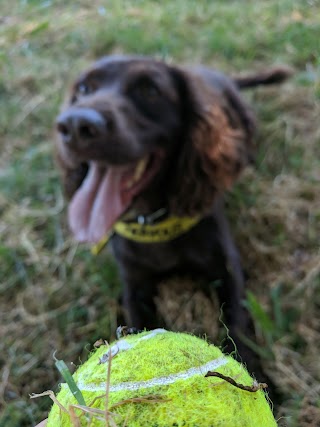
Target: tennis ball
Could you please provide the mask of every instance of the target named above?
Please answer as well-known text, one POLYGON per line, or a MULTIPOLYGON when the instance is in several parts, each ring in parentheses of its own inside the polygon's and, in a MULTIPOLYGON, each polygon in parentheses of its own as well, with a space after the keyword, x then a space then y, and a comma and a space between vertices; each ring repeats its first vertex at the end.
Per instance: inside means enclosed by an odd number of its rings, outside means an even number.
POLYGON ((160 329, 127 336, 113 343, 110 347, 104 346, 96 350, 85 364, 79 367, 73 377, 85 400, 86 408, 80 409, 74 397, 66 384, 62 384, 57 400, 69 413, 62 411, 58 405, 54 404, 49 415, 47 427, 91 426, 98 427, 106 426, 151 427, 219 427, 271 427, 277 425, 263 391, 250 392, 239 388, 225 379, 210 376, 205 377, 208 371, 218 372, 231 379, 238 385, 253 386, 253 380, 242 365, 229 356, 225 356, 218 348, 199 338, 183 333, 175 333, 160 329), (105 417, 106 402, 108 402, 109 420, 107 425, 105 417), (110 368, 109 387, 107 392, 107 369, 110 368))

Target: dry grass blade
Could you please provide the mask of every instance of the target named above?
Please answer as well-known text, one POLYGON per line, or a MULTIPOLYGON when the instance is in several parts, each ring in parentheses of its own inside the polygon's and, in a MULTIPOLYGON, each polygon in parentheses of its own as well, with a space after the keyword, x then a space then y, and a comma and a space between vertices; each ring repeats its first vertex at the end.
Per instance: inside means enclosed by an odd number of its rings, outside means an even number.
POLYGON ((69 412, 71 423, 73 427, 81 427, 81 422, 79 418, 76 414, 74 409, 75 409, 73 405, 69 406, 69 412))
POLYGON ((106 426, 108 427, 110 418, 109 415, 109 394, 110 388, 111 374, 111 370, 112 356, 113 358, 111 346, 109 347, 108 356, 109 354, 108 361, 107 375, 106 384, 106 393, 105 406, 105 414, 106 426))
POLYGON ((164 403, 170 401, 170 399, 166 399, 160 396, 156 395, 146 395, 146 396, 134 398, 125 399, 118 402, 112 405, 110 408, 111 409, 130 403, 145 403, 149 404, 164 403))
POLYGON ((58 405, 61 410, 67 413, 68 413, 68 411, 58 400, 55 395, 53 391, 49 390, 36 395, 35 393, 31 394, 30 397, 32 399, 38 398, 46 396, 49 396, 54 403, 58 405))
MULTIPOLYGON (((74 413, 75 415, 74 409, 78 409, 87 414, 93 419, 94 418, 98 420, 103 421, 105 420, 105 415, 106 411, 96 408, 86 406, 78 405, 71 405, 70 408, 74 413)), ((108 410, 109 416, 108 421, 110 426, 113 427, 117 427, 117 425, 113 419, 116 415, 109 411, 108 410)))

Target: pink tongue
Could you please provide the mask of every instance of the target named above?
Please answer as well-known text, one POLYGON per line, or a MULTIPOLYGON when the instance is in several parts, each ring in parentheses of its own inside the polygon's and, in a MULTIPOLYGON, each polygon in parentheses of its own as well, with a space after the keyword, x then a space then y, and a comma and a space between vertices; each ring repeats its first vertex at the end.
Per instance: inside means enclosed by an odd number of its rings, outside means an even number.
POLYGON ((121 185, 123 176, 125 172, 124 168, 111 167, 106 171, 102 171, 96 163, 91 163, 87 176, 79 189, 78 189, 70 203, 68 213, 68 218, 70 227, 76 239, 83 242, 99 242, 112 227, 117 220, 129 206, 132 198, 128 193, 121 191, 121 185))

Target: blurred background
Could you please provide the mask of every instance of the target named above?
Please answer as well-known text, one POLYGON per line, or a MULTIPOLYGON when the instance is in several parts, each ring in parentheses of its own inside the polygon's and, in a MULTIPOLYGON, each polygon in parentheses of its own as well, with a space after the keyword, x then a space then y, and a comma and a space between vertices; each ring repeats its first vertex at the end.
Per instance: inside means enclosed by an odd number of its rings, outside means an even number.
POLYGON ((279 64, 286 64, 295 69, 295 76, 284 85, 248 91, 245 95, 257 115, 259 127, 255 167, 248 169, 234 189, 226 197, 228 214, 248 279, 247 305, 253 315, 259 344, 253 347, 261 356, 263 364, 282 396, 282 404, 275 409, 280 426, 301 427, 320 425, 320 262, 319 245, 320 223, 320 41, 320 2, 316 0, 214 0, 122 0, 83 0, 67 2, 63 0, 13 0, 0 2, 0 427, 32 426, 45 417, 52 403, 48 397, 30 401, 29 395, 51 389, 56 391, 60 375, 54 366, 53 351, 71 367, 85 360, 97 338, 114 339, 120 289, 116 268, 107 249, 94 258, 88 248, 74 244, 66 226, 65 205, 53 154, 54 121, 72 78, 99 56, 117 52, 152 55, 170 62, 191 64, 203 63, 232 75, 261 70, 279 64))

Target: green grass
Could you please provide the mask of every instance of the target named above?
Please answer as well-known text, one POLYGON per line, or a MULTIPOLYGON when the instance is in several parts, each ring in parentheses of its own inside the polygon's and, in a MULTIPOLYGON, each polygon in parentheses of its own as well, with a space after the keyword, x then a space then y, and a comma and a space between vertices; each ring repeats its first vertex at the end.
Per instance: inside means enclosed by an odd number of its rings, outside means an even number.
POLYGON ((30 401, 29 394, 55 388, 59 377, 54 367, 53 352, 57 350, 59 359, 77 364, 84 360, 96 338, 114 338, 120 290, 116 267, 107 251, 93 258, 86 247, 76 247, 68 232, 59 175, 54 163, 53 143, 54 137, 53 124, 72 78, 98 56, 115 52, 151 55, 178 63, 203 63, 231 74, 261 69, 276 64, 287 64, 295 68, 296 74, 289 83, 277 88, 260 88, 245 94, 257 115, 259 126, 255 168, 249 169, 227 198, 228 213, 248 277, 248 306, 253 315, 265 366, 283 395, 283 403, 277 410, 283 427, 305 427, 311 424, 307 417, 319 417, 319 335, 319 248, 320 220, 319 189, 320 45, 320 5, 319 1, 290 0, 230 1, 182 0, 171 1, 133 0, 100 2, 96 0, 71 2, 59 0, 15 0, 1 3, 0 32, 0 331, 0 427, 30 426, 43 418, 50 406, 50 399, 30 401))

